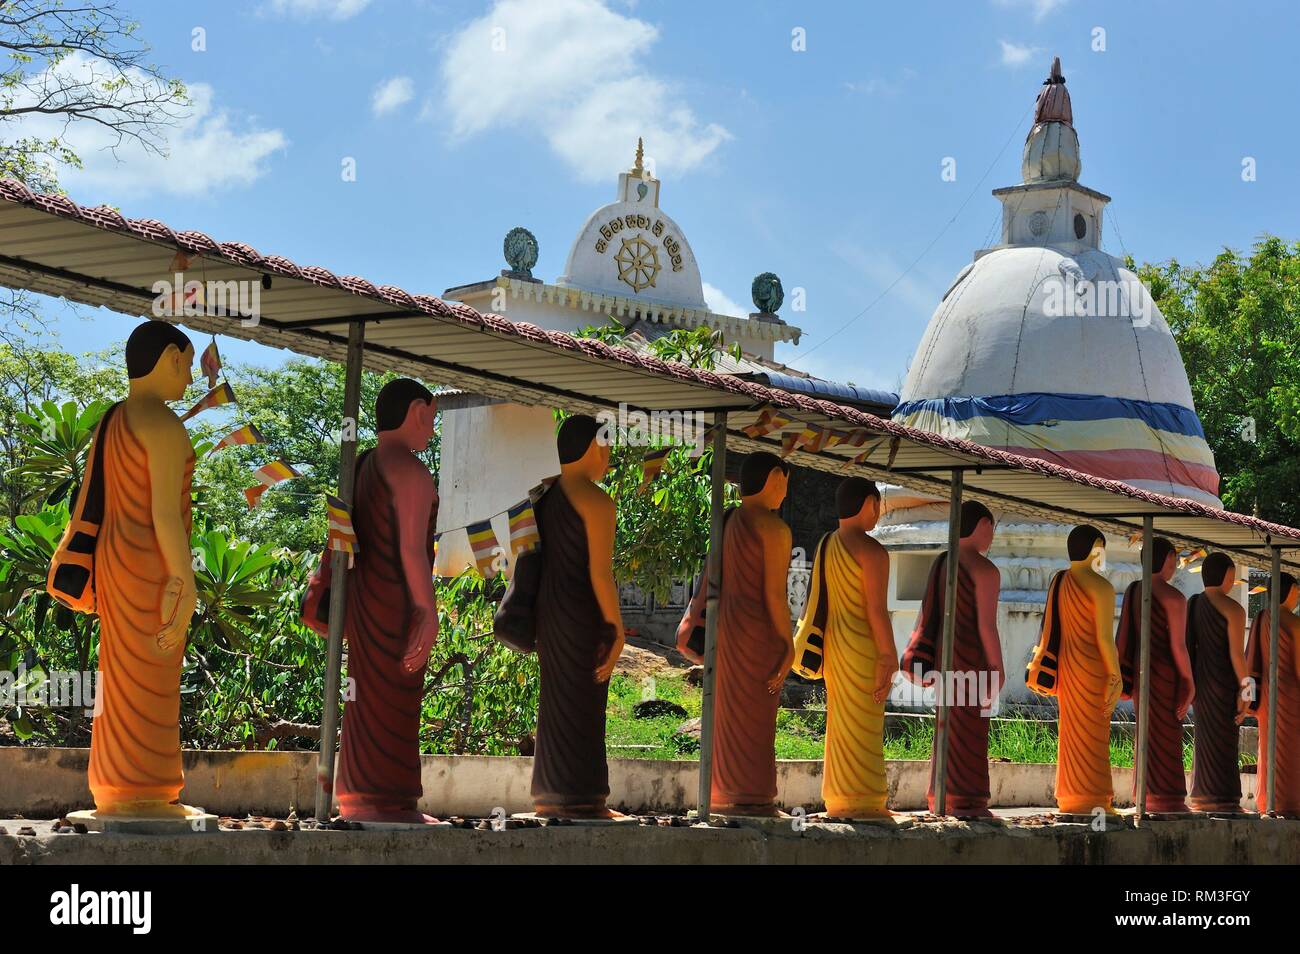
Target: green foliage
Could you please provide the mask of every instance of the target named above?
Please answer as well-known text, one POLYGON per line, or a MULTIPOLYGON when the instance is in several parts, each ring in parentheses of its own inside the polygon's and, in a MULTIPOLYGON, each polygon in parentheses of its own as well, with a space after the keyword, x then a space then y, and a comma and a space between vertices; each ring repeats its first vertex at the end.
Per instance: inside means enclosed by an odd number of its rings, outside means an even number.
POLYGON ((15 328, 11 341, 0 340, 0 520, 39 508, 45 495, 40 491, 45 475, 33 475, 20 468, 31 452, 28 426, 23 417, 45 418, 48 403, 60 407, 71 400, 78 407, 105 406, 123 396, 121 374, 104 365, 104 355, 96 355, 80 360, 57 346, 57 340, 46 338, 20 322, 15 328))
POLYGON ((1209 267, 1184 266, 1175 261, 1143 266, 1139 272, 1176 337, 1188 374, 1194 401, 1221 476, 1220 496, 1227 508, 1293 526, 1300 522, 1300 245, 1269 236, 1258 242, 1248 259, 1226 248, 1209 267), (1255 442, 1243 438, 1245 420, 1254 419, 1255 442))
MULTIPOLYGON (((620 433, 611 451, 610 471, 603 485, 616 502, 617 517, 614 564, 615 578, 622 583, 631 583, 663 600, 667 598, 674 581, 690 580, 703 564, 708 547, 712 453, 707 448, 698 456, 691 456, 695 448, 680 446, 670 451, 660 474, 646 490, 640 490, 643 476, 642 460, 650 447, 628 442, 628 434, 620 433)), ((705 327, 691 330, 675 330, 645 345, 656 357, 711 371, 725 349, 721 334, 705 327)), ((627 335, 623 327, 611 318, 609 324, 579 329, 577 336, 595 338, 610 344, 627 344, 627 335)), ((730 351, 738 356, 738 346, 730 351)))
POLYGON ((96 426, 110 405, 106 402, 95 400, 81 410, 71 399, 58 406, 53 400, 46 400, 32 414, 18 412, 16 419, 27 430, 23 437, 29 447, 26 457, 15 470, 19 477, 28 481, 34 494, 46 506, 65 499, 72 500, 72 494, 82 479, 87 452, 96 426))
POLYGON ((192 551, 195 555, 195 580, 199 603, 189 637, 203 644, 223 644, 228 648, 244 648, 247 643, 247 633, 255 626, 255 610, 276 605, 278 594, 267 586, 266 571, 276 562, 269 545, 255 546, 249 542, 232 540, 223 531, 214 528, 192 534, 192 551))
MULTIPOLYGON (((213 455, 201 456, 195 469, 196 499, 213 524, 227 528, 236 537, 270 541, 296 551, 317 551, 325 540, 327 523, 321 494, 337 492, 338 482, 345 368, 336 363, 295 359, 275 368, 232 366, 226 371, 239 402, 233 409, 202 414, 195 419, 194 432, 213 443, 237 426, 252 422, 266 438, 268 444, 226 448, 213 455), (255 510, 249 511, 241 490, 253 484, 252 469, 281 457, 303 472, 303 477, 278 486, 265 493, 255 510)), ((380 388, 395 376, 363 372, 359 417, 356 427, 359 451, 374 445, 373 407, 380 388)), ((428 451, 421 457, 434 466, 439 445, 437 433, 428 451)))
POLYGON ((495 641, 492 635, 493 615, 505 587, 500 577, 487 581, 470 569, 453 579, 438 583, 439 637, 430 659, 421 724, 422 751, 435 753, 511 755, 530 749, 536 718, 540 680, 536 655, 514 653, 495 641))

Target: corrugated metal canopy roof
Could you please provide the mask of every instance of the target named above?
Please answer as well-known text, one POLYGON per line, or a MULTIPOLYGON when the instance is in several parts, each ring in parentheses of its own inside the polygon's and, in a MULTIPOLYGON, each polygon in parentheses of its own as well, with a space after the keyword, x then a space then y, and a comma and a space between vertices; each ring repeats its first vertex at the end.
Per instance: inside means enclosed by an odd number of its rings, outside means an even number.
POLYGON ((378 371, 393 370, 432 382, 515 401, 593 412, 623 403, 642 410, 728 410, 728 445, 742 451, 780 448, 779 434, 755 440, 742 433, 765 404, 788 410, 799 422, 865 430, 870 435, 861 447, 839 445, 815 454, 797 450, 791 459, 802 465, 844 474, 855 473, 946 498, 951 468, 963 468, 966 495, 1005 511, 1063 522, 1089 522, 1113 535, 1139 532, 1145 513, 1154 516, 1156 530, 1183 545, 1228 549, 1242 563, 1267 569, 1270 544, 1281 544, 1287 569, 1300 572, 1300 530, 1146 491, 1051 464, 912 429, 855 409, 724 375, 694 370, 619 348, 478 312, 467 306, 297 264, 239 243, 217 243, 201 232, 177 232, 154 220, 128 219, 109 207, 82 208, 64 196, 36 195, 15 180, 0 180, 0 284, 152 318, 153 282, 169 277, 169 263, 177 250, 202 257, 198 276, 205 281, 273 281, 261 294, 259 321, 244 323, 231 313, 184 317, 185 326, 343 362, 349 321, 365 320, 365 366, 378 371), (852 457, 870 449, 863 464, 851 464, 852 457))

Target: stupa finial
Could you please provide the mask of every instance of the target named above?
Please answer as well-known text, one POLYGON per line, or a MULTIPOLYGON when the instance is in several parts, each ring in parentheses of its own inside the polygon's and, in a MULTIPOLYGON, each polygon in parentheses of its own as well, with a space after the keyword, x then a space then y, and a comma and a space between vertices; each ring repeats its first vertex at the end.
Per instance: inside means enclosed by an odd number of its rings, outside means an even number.
POLYGON ((643 141, 642 137, 638 137, 635 159, 631 172, 638 177, 644 177, 644 168, 643 164, 644 154, 643 141))
POLYGON ((1072 126, 1072 109, 1070 97, 1066 87, 1066 81, 1063 75, 1059 55, 1053 59, 1049 75, 1044 81, 1036 102, 1034 123, 1059 122, 1072 126))

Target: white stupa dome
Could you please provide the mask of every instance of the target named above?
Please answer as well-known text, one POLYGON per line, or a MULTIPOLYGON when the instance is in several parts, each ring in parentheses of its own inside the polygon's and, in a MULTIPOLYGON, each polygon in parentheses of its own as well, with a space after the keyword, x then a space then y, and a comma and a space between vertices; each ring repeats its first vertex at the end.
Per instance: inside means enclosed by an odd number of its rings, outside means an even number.
POLYGON ((1123 262, 1100 248, 1106 196, 1076 182, 1079 159, 1070 101, 1058 59, 1039 96, 1034 124, 1026 143, 1023 184, 994 191, 1004 206, 1001 244, 981 252, 961 271, 934 312, 910 366, 894 419, 934 432, 1057 462, 1081 471, 1217 506, 1218 475, 1198 418, 1177 343, 1147 290, 1123 262))

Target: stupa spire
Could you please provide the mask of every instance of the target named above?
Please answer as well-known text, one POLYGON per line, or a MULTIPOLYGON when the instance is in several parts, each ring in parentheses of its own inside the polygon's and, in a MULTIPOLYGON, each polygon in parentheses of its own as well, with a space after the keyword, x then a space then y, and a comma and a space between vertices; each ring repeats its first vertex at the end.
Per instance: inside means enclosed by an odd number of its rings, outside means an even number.
POLYGON ((1034 124, 1049 122, 1061 122, 1072 126, 1072 105, 1061 68, 1060 59, 1058 55, 1053 60, 1049 76, 1044 80, 1036 102, 1034 124))
POLYGON ((630 172, 638 177, 644 177, 644 167, 643 163, 644 157, 643 141, 642 137, 638 137, 634 164, 630 172))
POLYGON ((1081 168, 1078 138, 1072 122, 1072 105, 1062 72, 1059 57, 1054 57, 1048 78, 1044 81, 1036 99, 1034 124, 1027 137, 1022 158, 1023 183, 1033 183, 1049 181, 1077 181, 1081 168))

